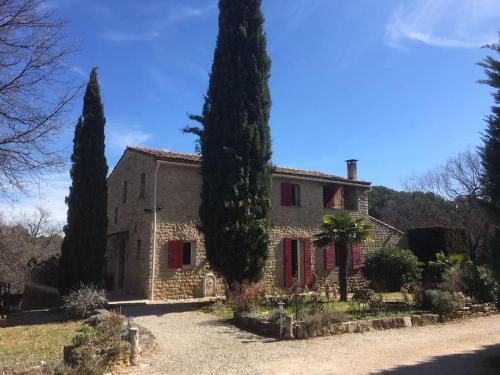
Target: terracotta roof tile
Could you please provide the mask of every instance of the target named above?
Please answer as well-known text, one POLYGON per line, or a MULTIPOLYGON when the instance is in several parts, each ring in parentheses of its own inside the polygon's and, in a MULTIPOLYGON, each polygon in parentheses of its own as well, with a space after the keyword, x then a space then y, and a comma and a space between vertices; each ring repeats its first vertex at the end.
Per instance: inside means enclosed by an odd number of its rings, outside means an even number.
MULTIPOLYGON (((136 152, 152 156, 157 160, 161 160, 182 163, 198 165, 201 163, 201 157, 195 154, 181 153, 162 150, 131 146, 127 146, 127 150, 136 152)), ((275 167, 274 173, 278 175, 312 178, 315 179, 328 180, 336 182, 345 182, 368 186, 371 182, 357 180, 355 182, 343 177, 327 174, 322 172, 282 167, 275 167)))

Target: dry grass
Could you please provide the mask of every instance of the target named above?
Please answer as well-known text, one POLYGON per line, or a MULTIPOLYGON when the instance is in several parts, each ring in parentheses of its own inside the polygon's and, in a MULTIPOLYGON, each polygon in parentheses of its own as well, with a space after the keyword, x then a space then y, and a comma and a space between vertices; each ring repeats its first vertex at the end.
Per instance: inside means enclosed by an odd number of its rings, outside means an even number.
POLYGON ((39 365, 41 360, 48 363, 60 360, 62 359, 64 345, 70 343, 76 332, 83 324, 79 321, 65 321, 63 322, 57 322, 41 324, 25 325, 3 328, 0 329, 0 374, 7 369, 15 370, 26 369, 32 366, 39 365))

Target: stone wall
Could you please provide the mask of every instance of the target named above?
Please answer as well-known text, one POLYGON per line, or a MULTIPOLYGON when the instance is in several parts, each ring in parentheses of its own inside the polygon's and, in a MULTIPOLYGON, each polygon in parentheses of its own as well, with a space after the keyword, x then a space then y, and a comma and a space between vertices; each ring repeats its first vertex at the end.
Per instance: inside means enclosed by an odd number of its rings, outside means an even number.
MULTIPOLYGON (((182 164, 162 163, 158 171, 157 219, 156 232, 156 256, 153 260, 154 211, 153 206, 154 178, 156 163, 153 157, 134 152, 126 152, 108 180, 109 249, 107 254, 108 272, 113 275, 115 289, 118 284, 120 261, 121 241, 125 241, 125 267, 124 290, 141 297, 148 298, 151 292, 153 263, 155 268, 154 299, 201 297, 204 277, 211 270, 206 260, 203 238, 196 228, 199 221, 198 212, 200 201, 201 179, 199 166, 182 164), (175 270, 167 268, 168 242, 171 240, 195 241, 196 245, 196 263, 194 267, 175 270), (145 197, 139 197, 140 173, 146 173, 145 197), (127 203, 122 201, 123 183, 127 180, 127 203), (113 215, 118 207, 118 219, 116 223, 113 215), (141 252, 137 251, 137 240, 141 241, 141 252)), ((273 206, 271 217, 272 224, 269 258, 262 283, 267 286, 284 286, 283 246, 282 239, 286 237, 299 240, 299 249, 305 237, 313 239, 319 228, 324 214, 335 213, 335 209, 323 208, 323 182, 296 179, 290 176, 273 176, 272 200, 273 206), (301 207, 281 207, 281 182, 299 183, 301 194, 301 207)), ((404 234, 376 220, 369 218, 374 226, 375 243, 361 246, 364 253, 387 243, 399 243, 404 234)), ((344 194, 357 201, 351 214, 357 217, 368 217, 368 187, 345 186, 344 194)), ((312 270, 317 275, 338 280, 338 272, 326 273, 323 249, 312 248, 312 270)), ((351 278, 353 286, 362 287, 365 283, 356 272, 351 278)), ((219 295, 223 294, 224 286, 220 277, 217 281, 219 295)), ((300 275, 303 279, 303 266, 300 275)), ((303 265, 303 258, 299 263, 303 265)))
POLYGON ((150 282, 151 256, 153 225, 153 198, 155 163, 154 158, 136 153, 126 152, 108 179, 108 248, 106 256, 107 260, 107 272, 112 275, 114 284, 112 289, 118 289, 120 254, 121 239, 125 240, 125 265, 124 290, 141 298, 149 298, 150 282), (145 172, 145 197, 139 197, 140 181, 140 174, 145 172), (127 201, 122 203, 123 181, 127 181, 127 201), (118 209, 117 222, 114 221, 115 208, 118 209), (136 243, 141 240, 141 247, 139 252, 136 243))

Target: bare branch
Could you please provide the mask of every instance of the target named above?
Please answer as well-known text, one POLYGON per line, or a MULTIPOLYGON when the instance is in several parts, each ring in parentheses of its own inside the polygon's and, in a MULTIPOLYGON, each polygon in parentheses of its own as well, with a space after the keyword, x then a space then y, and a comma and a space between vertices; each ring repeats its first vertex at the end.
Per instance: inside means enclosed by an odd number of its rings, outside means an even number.
POLYGON ((75 96, 81 88, 61 78, 68 69, 68 59, 78 49, 74 44, 66 45, 64 32, 65 22, 57 18, 52 11, 42 6, 42 0, 1 0, 0 5, 0 194, 5 196, 15 192, 27 192, 32 182, 39 180, 41 174, 47 170, 60 167, 63 161, 59 152, 52 150, 52 141, 63 127, 63 114, 67 105, 75 96))

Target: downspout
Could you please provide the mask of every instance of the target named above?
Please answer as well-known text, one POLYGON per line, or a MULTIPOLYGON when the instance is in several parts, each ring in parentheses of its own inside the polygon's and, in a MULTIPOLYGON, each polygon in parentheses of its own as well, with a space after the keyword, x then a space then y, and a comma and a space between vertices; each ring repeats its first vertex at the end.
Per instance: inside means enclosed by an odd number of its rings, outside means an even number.
POLYGON ((155 278, 156 256, 156 249, 157 227, 157 194, 158 174, 159 168, 161 164, 157 159, 156 164, 154 180, 153 203, 153 244, 152 267, 152 275, 151 284, 150 301, 153 302, 154 300, 155 278))

